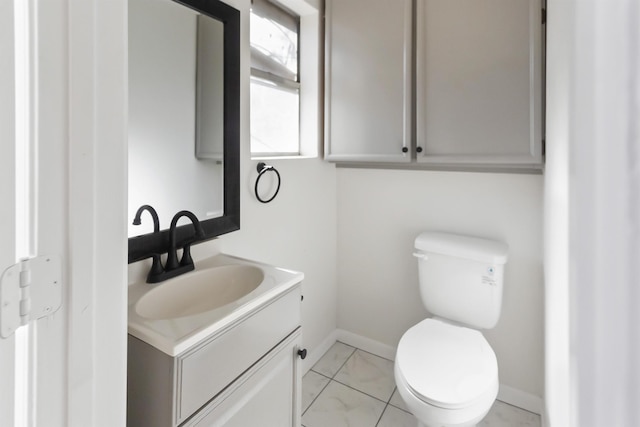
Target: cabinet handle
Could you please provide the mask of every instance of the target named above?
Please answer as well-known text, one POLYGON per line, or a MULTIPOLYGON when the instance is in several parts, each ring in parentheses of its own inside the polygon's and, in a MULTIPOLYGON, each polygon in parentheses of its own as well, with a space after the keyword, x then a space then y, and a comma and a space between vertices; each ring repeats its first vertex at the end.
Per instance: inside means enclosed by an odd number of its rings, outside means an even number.
POLYGON ((408 147, 402 147, 402 151, 403 153, 407 153, 409 151, 408 147))
POLYGON ((423 148, 419 146, 416 148, 417 153, 421 153, 423 150, 423 148))
POLYGON ((298 356, 302 359, 304 360, 306 358, 307 354, 307 349, 301 349, 297 351, 298 356))

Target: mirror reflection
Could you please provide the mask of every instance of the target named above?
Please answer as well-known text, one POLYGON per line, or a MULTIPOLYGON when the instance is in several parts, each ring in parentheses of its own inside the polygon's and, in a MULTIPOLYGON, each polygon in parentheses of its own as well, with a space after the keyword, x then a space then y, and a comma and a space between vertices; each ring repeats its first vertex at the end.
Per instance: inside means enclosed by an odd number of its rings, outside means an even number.
POLYGON ((153 205, 160 218, 160 229, 167 229, 173 215, 180 210, 190 210, 202 221, 224 215, 224 151, 224 23, 169 0, 129 0, 129 180, 128 237, 136 236, 153 232, 153 221, 144 217, 141 225, 135 226, 130 223, 141 205, 153 205))

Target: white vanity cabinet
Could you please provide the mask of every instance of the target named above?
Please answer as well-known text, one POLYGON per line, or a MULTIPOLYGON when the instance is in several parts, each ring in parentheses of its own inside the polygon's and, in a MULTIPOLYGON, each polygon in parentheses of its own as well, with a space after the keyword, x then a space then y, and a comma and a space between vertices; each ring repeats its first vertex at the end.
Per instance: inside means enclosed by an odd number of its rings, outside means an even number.
POLYGON ((300 284, 233 322, 177 356, 171 356, 129 334, 128 369, 128 425, 132 427, 221 426, 233 426, 268 425, 298 427, 300 423, 300 366, 298 353, 300 349, 300 284))
POLYGON ((326 159, 340 163, 367 164, 390 162, 400 167, 447 169, 541 169, 543 161, 542 92, 543 73, 542 39, 543 29, 541 0, 418 0, 410 1, 380 0, 327 0, 327 33, 326 146, 326 159), (401 149, 409 149, 405 155, 398 154, 401 149))

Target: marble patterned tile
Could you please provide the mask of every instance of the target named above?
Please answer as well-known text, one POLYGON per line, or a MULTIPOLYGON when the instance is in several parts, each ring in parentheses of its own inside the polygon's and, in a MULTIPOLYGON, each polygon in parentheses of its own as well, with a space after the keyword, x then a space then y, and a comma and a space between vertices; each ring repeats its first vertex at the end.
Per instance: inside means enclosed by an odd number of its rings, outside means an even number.
POLYGON ((394 366, 394 362, 357 349, 340 370, 334 377, 335 380, 376 398, 384 402, 388 402, 395 388, 395 381, 393 372, 394 366))
POLYGON ((342 366, 347 359, 354 353, 355 348, 347 345, 340 342, 336 342, 320 359, 312 368, 312 370, 333 379, 334 376, 342 366))
POLYGON ((396 387, 389 403, 397 408, 407 412, 410 412, 402 398, 396 387))
POLYGON ((478 427, 540 427, 541 423, 540 416, 536 414, 527 411, 505 403, 500 401, 496 400, 489 413, 478 425, 478 427))
POLYGON ((388 404, 381 418, 376 427, 415 427, 418 425, 418 421, 411 414, 388 404))
POLYGON ((313 371, 309 371, 304 376, 302 380, 302 396, 301 408, 303 414, 313 401, 327 385, 329 383, 330 379, 313 371))
POLYGON ((302 416, 302 424, 307 427, 374 427, 385 407, 384 403, 332 380, 302 416))

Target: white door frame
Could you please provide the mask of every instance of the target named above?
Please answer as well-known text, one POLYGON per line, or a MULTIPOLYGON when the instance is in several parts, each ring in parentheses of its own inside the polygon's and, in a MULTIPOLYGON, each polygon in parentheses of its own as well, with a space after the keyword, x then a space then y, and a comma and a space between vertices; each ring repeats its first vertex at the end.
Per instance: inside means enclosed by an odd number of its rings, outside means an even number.
POLYGON ((547 121, 547 163, 545 182, 545 234, 546 386, 545 397, 548 427, 636 426, 640 415, 640 310, 640 291, 638 285, 640 270, 640 8, 638 1, 614 0, 604 2, 571 0, 548 2, 547 121))
MULTIPOLYGON (((28 222, 30 255, 57 254, 63 259, 63 305, 55 314, 31 324, 29 330, 27 355, 30 363, 25 383, 28 407, 20 423, 29 426, 123 426, 126 419, 126 365, 127 249, 126 226, 127 162, 127 0, 29 0, 31 25, 28 30, 32 52, 28 84, 32 93, 30 161, 16 169, 14 136, 15 104, 12 96, 14 83, 13 0, 0 2, 0 43, 3 67, 0 71, 0 103, 2 142, 1 187, 6 206, 13 206, 16 194, 15 173, 24 173, 33 180, 26 196, 32 201, 32 216, 28 222)), ((15 420, 14 384, 15 362, 14 337, 0 341, 0 424, 10 426, 15 420)), ((1 270, 16 262, 15 243, 15 209, 3 209, 0 224, 3 240, 0 252, 1 270)))
MULTIPOLYGON (((14 15, 14 6, 12 1, 0 1, 0 60, 2 64, 0 68, 0 149, 2 153, 0 157, 0 191, 3 207, 0 211, 0 270, 16 262, 15 249, 15 115, 15 101, 14 90, 15 86, 14 15)), ((0 339, 0 406, 0 425, 12 426, 14 419, 14 410, 15 336, 7 339, 0 339)))
POLYGON ((571 318, 572 322, 571 349, 575 379, 576 425, 583 427, 608 425, 615 426, 637 425, 640 417, 640 316, 640 288, 638 284, 640 269, 640 4, 634 0, 611 0, 606 2, 576 1, 574 9, 574 38, 571 109, 570 178, 570 241, 571 261, 570 270, 571 318))

